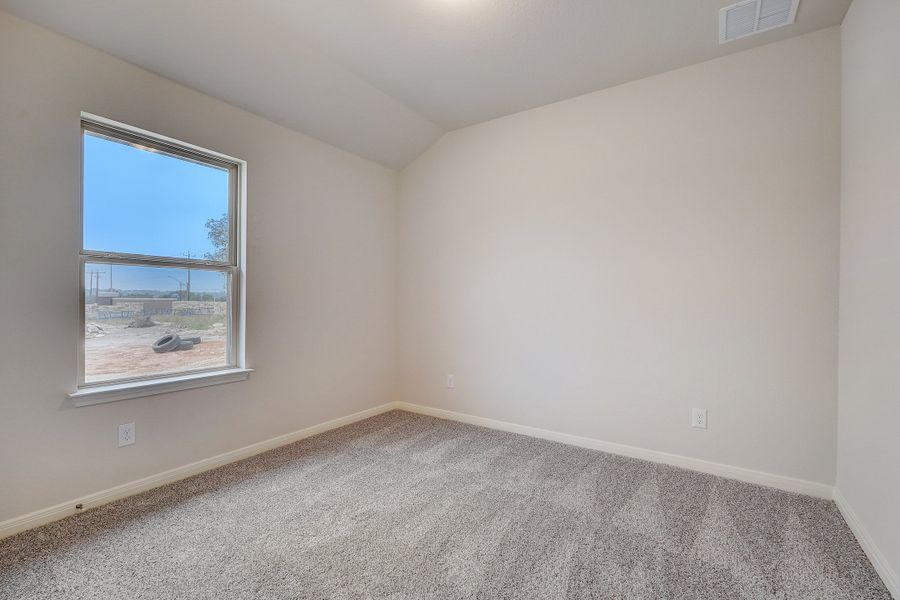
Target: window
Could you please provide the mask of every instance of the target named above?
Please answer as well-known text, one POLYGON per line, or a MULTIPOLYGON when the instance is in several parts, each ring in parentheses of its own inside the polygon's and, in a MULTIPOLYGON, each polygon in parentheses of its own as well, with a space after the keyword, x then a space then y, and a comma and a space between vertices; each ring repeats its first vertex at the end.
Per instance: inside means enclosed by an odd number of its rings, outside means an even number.
POLYGON ((97 387, 108 393, 111 386, 127 384, 129 390, 177 378, 190 381, 243 368, 241 307, 242 261, 240 244, 241 194, 244 163, 219 154, 96 117, 82 115, 82 247, 80 253, 80 327, 78 391, 72 397, 88 395, 97 387))

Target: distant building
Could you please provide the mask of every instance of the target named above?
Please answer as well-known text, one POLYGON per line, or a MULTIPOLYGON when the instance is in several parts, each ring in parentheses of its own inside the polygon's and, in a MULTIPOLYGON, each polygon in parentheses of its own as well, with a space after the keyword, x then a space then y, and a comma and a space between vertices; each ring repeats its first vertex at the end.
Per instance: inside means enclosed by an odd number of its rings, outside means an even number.
POLYGON ((95 299, 97 305, 108 306, 113 305, 115 297, 119 295, 117 291, 100 291, 97 295, 95 299))

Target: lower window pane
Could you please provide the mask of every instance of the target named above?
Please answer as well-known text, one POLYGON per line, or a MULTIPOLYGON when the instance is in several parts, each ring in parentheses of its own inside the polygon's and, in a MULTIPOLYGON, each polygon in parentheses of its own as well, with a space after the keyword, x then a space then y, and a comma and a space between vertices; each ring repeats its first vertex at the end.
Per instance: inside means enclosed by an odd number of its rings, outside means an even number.
POLYGON ((228 295, 230 274, 214 270, 137 266, 103 263, 86 263, 84 274, 85 313, 84 352, 84 380, 86 384, 229 367, 230 304, 228 295))

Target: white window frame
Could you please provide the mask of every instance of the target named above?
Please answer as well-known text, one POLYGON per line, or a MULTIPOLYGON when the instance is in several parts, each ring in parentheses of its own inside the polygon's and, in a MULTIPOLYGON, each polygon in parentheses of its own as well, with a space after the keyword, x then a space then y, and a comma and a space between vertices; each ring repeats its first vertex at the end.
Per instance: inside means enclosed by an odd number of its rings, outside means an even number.
MULTIPOLYGON (((81 240, 78 257, 78 331, 76 391, 68 395, 76 406, 81 406, 225 383, 247 379, 251 371, 245 364, 245 308, 246 291, 245 248, 246 162, 223 154, 98 116, 82 112, 80 133, 82 144, 85 132, 95 133, 128 143, 161 151, 176 157, 228 170, 230 174, 229 213, 229 257, 225 262, 194 258, 176 258, 92 250, 84 247, 84 215, 83 180, 79 197, 79 235, 81 240), (167 374, 127 378, 85 383, 85 291, 84 280, 85 264, 97 262, 136 266, 188 268, 219 271, 230 274, 228 291, 229 323, 226 366, 167 374)), ((83 149, 79 166, 83 177, 83 149)))

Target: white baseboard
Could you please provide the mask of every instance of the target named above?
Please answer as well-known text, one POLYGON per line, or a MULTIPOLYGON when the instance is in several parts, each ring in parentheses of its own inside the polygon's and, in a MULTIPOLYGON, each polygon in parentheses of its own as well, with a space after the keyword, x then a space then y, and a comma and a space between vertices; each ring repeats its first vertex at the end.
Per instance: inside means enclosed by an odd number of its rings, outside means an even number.
POLYGON ((833 492, 833 486, 826 484, 779 475, 688 457, 585 437, 551 431, 442 409, 402 402, 396 402, 397 408, 417 413, 520 434, 559 442, 572 445, 674 466, 737 480, 830 500, 833 492))
POLYGON ((839 488, 835 487, 834 492, 834 500, 844 519, 857 539, 872 565, 883 581, 888 590, 895 599, 900 599, 900 578, 897 573, 890 565, 885 557, 876 545, 873 539, 859 517, 844 497, 839 488))
POLYGON ((180 480, 193 475, 236 461, 333 429, 359 421, 398 408, 394 401, 379 406, 273 438, 130 482, 47 508, 0 522, 0 539, 36 527, 61 519, 84 510, 180 480), (81 510, 75 508, 77 504, 83 505, 81 510))
POLYGON ((75 506, 80 504, 84 510, 170 483, 332 429, 353 423, 390 410, 397 409, 555 441, 568 444, 680 467, 738 480, 828 499, 832 499, 832 486, 718 463, 553 431, 404 402, 390 402, 373 408, 280 436, 147 477, 24 515, 0 522, 0 539, 80 512, 75 506))

